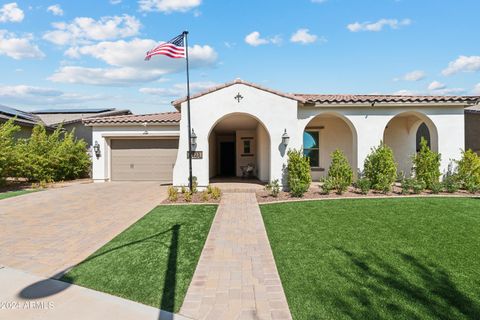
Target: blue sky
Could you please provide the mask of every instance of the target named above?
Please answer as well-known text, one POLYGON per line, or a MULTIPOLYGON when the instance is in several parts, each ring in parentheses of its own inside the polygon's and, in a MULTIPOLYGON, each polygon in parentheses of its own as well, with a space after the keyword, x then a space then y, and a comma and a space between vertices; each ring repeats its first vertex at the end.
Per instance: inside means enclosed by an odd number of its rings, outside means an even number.
POLYGON ((349 0, 246 0, 242 1, 198 0, 140 0, 38 1, 0 1, 0 104, 31 110, 50 108, 105 107, 128 108, 139 114, 173 110, 169 102, 183 95, 185 82, 184 61, 158 56, 147 62, 143 61, 145 52, 158 42, 167 40, 188 29, 192 64, 191 73, 192 90, 197 91, 213 85, 239 78, 286 92, 321 93, 480 95, 480 50, 478 14, 480 2, 476 0, 349 0))

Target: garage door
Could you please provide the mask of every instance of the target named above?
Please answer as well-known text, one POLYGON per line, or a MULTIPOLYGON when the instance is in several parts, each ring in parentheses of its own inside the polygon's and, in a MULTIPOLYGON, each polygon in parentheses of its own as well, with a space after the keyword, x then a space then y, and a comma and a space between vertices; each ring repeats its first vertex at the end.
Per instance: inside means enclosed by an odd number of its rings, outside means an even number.
POLYGON ((111 170, 112 180, 145 181, 159 181, 167 183, 172 182, 173 178, 173 167, 176 159, 178 148, 178 139, 115 139, 111 141, 111 170))

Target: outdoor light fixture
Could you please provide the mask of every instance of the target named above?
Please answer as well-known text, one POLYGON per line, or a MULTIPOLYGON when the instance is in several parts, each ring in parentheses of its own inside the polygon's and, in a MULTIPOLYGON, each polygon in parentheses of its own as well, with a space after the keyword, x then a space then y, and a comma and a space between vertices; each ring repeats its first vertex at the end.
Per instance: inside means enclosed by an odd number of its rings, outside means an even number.
POLYGON ((96 142, 95 140, 95 143, 93 147, 94 152, 97 158, 99 158, 101 156, 100 145, 97 140, 96 142))
POLYGON ((143 123, 144 129, 144 130, 143 134, 146 135, 148 134, 147 126, 147 122, 145 122, 143 123))
POLYGON ((195 133, 193 127, 191 133, 190 142, 193 149, 196 146, 197 142, 197 137, 195 133))
POLYGON ((290 137, 289 136, 287 133, 286 128, 282 136, 282 142, 285 147, 289 144, 290 137))

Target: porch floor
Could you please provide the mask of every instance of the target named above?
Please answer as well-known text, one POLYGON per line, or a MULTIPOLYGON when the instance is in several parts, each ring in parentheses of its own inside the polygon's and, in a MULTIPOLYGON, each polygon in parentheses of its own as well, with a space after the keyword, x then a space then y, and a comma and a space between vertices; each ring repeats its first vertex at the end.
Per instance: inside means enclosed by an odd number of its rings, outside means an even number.
POLYGON ((224 193, 234 193, 255 192, 259 190, 263 190, 266 183, 261 181, 257 179, 248 179, 237 177, 216 177, 210 179, 210 184, 219 188, 224 193))

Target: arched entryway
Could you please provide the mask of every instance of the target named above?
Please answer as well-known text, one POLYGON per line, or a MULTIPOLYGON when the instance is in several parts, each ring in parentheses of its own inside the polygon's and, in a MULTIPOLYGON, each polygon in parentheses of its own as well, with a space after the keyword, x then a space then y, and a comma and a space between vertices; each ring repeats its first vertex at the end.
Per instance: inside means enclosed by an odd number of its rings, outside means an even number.
POLYGON ((342 150, 346 156, 355 174, 357 170, 357 134, 354 126, 347 118, 340 114, 332 112, 328 112, 317 115, 308 123, 303 132, 303 151, 305 156, 309 157, 311 168, 312 179, 316 181, 326 176, 329 167, 331 162, 331 153, 337 149, 342 150))
POLYGON ((209 178, 220 177, 241 177, 256 178, 267 183, 270 179, 270 135, 264 124, 252 115, 244 113, 233 113, 225 116, 220 119, 213 125, 208 137, 209 149, 209 178))
POLYGON ((384 130, 384 143, 392 148, 397 165, 398 172, 402 172, 408 175, 411 173, 412 161, 412 156, 419 150, 421 138, 425 138, 430 148, 434 151, 438 152, 438 137, 436 127, 431 119, 423 113, 415 112, 405 112, 397 115, 390 120, 384 130))

